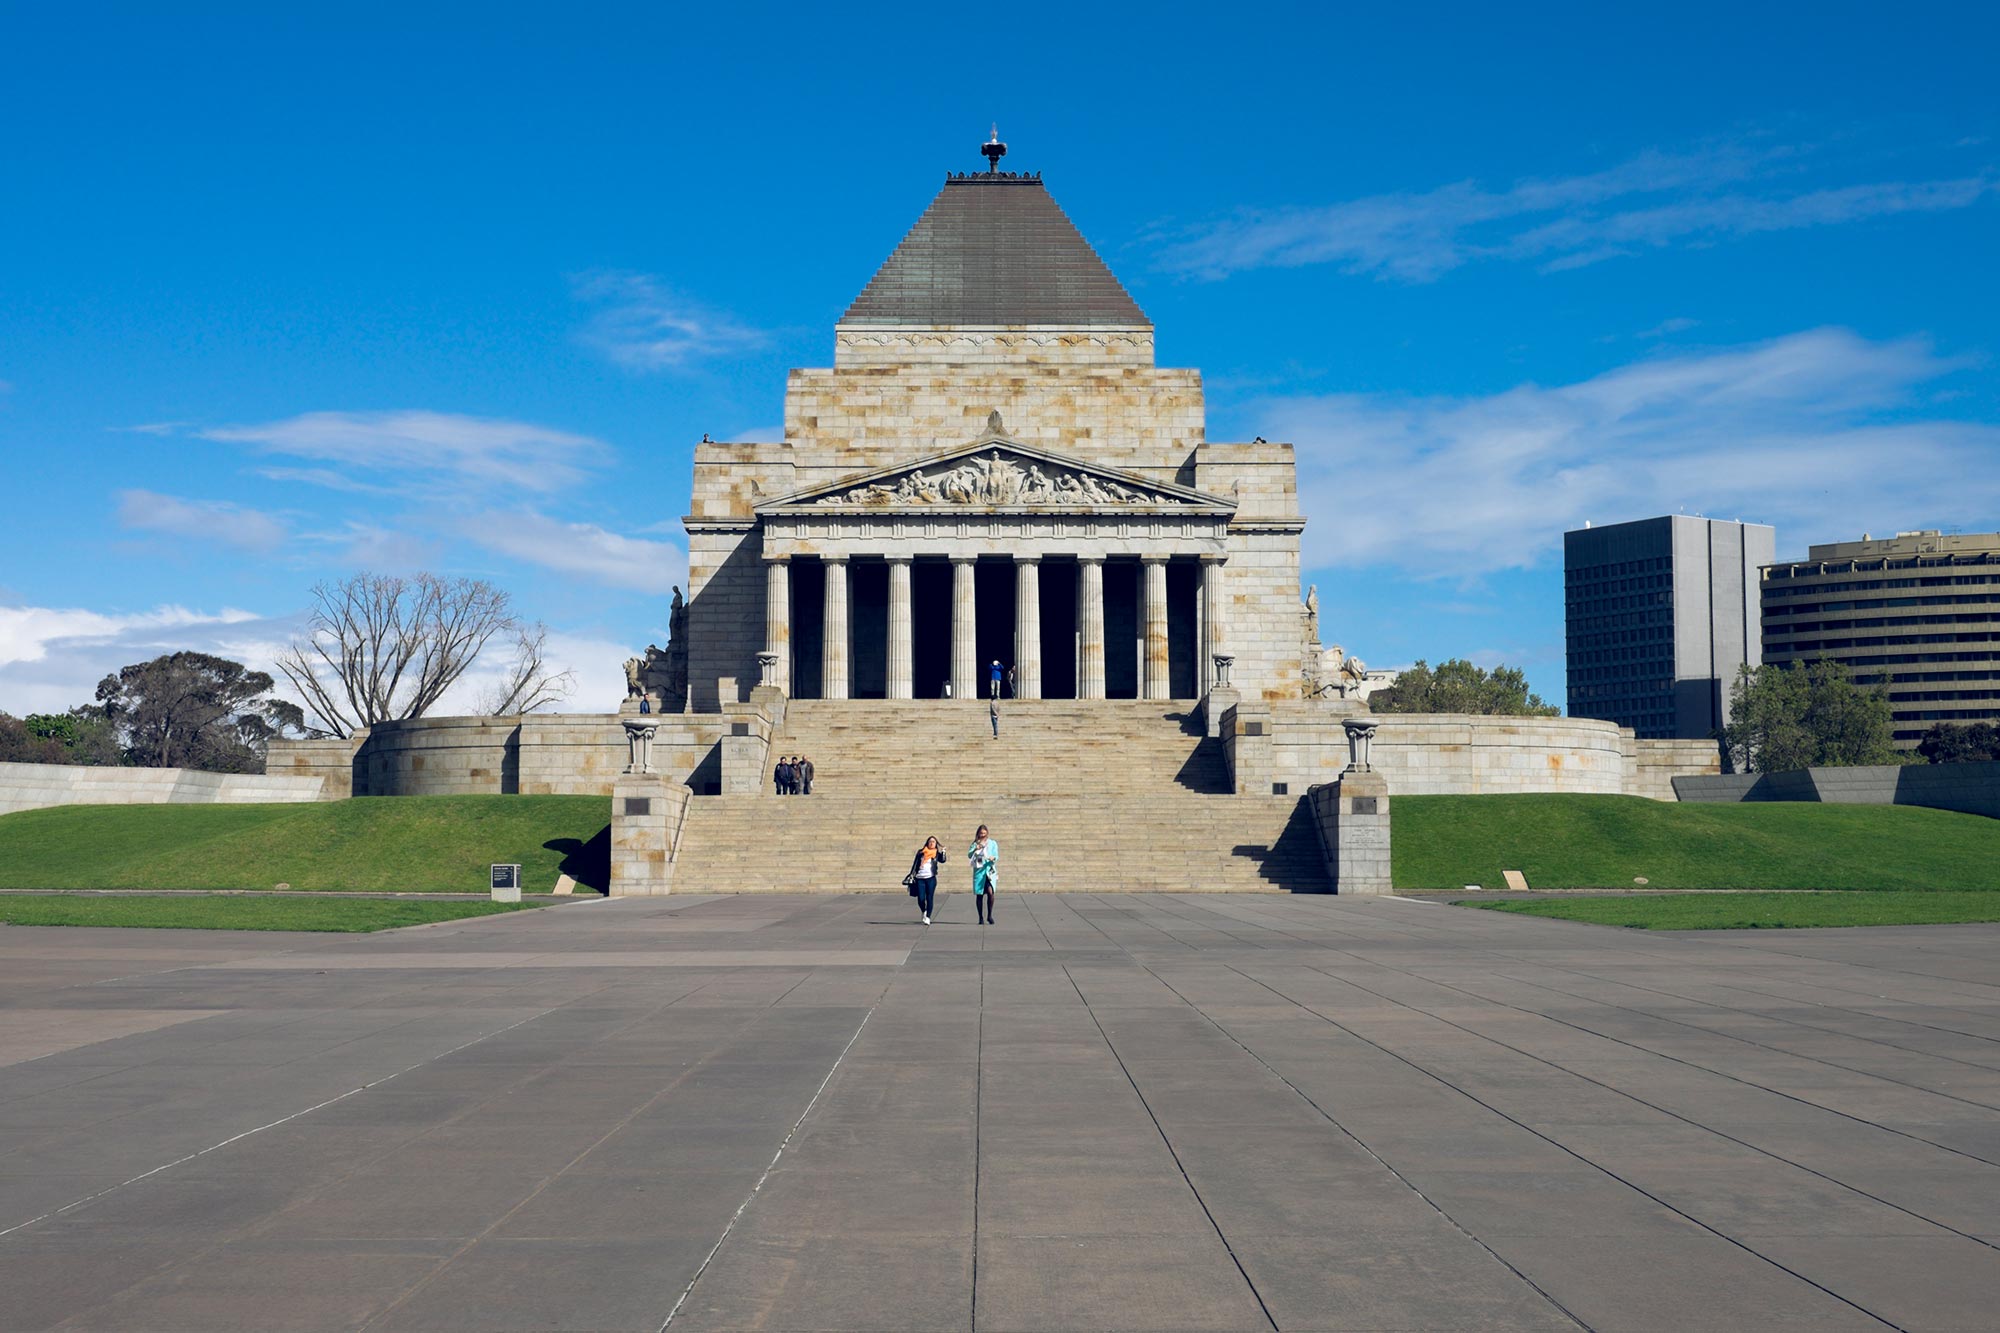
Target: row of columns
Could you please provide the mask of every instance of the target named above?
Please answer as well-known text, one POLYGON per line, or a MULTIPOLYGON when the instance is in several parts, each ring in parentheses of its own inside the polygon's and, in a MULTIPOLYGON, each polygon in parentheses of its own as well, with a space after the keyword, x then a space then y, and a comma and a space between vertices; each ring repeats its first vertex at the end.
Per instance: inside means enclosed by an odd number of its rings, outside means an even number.
MULTIPOLYGON (((829 700, 849 698, 849 582, 846 556, 822 556, 825 577, 821 696, 829 700)), ((1103 556, 1080 556, 1078 698, 1106 698, 1103 556)), ((1144 699, 1170 699, 1166 556, 1142 556, 1144 658, 1140 694, 1144 699)), ((1041 699, 1042 681, 1039 557, 1017 555, 1015 608, 1016 690, 1018 698, 1041 699)), ((981 693, 976 648, 975 557, 952 556, 953 601, 950 680, 956 698, 976 697, 981 693)), ((886 695, 893 700, 914 698, 911 559, 890 557, 886 695)), ((1203 556, 1199 592, 1199 689, 1204 696, 1214 683, 1212 657, 1223 649, 1221 580, 1223 559, 1203 556)), ((778 656, 778 683, 790 693, 790 586, 788 557, 767 559, 767 647, 778 656)))

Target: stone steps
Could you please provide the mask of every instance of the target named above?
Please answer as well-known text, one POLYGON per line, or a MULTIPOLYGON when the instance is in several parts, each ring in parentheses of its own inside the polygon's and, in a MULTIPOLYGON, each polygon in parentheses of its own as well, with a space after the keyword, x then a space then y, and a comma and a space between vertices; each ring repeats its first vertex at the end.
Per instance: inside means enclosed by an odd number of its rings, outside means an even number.
POLYGON ((807 754, 816 768, 814 795, 697 797, 689 807, 675 874, 676 890, 698 892, 895 890, 924 836, 938 835, 952 857, 944 869, 944 892, 968 891, 971 876, 963 854, 978 824, 987 823, 1003 846, 1002 890, 1010 891, 1326 891, 1324 864, 1309 816, 1298 799, 1231 795, 1220 743, 1204 737, 1191 701, 1001 701, 1001 738, 992 738, 985 699, 949 701, 792 701, 771 754, 807 754))

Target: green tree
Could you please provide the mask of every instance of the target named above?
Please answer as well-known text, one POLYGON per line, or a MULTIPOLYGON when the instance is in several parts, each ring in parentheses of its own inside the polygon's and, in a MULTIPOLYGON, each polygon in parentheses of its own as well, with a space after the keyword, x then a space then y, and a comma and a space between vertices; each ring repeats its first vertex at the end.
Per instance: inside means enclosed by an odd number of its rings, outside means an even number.
POLYGON ((38 738, 57 743, 61 748, 61 756, 51 762, 96 766, 115 766, 124 762, 117 729, 101 705, 82 705, 62 714, 30 714, 23 721, 28 731, 38 738))
POLYGON ((1498 665, 1489 672, 1464 659, 1447 659, 1434 669, 1421 659, 1400 674, 1395 684, 1368 697, 1369 708, 1376 712, 1427 713, 1454 713, 1523 716, 1558 716, 1561 711, 1532 692, 1521 669, 1498 665))
POLYGON ((1930 763, 1935 764, 2000 760, 2000 727, 1992 723, 1982 722, 1970 724, 1937 723, 1924 735, 1917 748, 1917 753, 1930 763))
POLYGON ((1823 658, 1800 666, 1768 664, 1752 669, 1745 664, 1732 688, 1730 720, 1722 735, 1733 768, 1740 772, 1774 772, 1812 767, 1892 764, 1903 762, 1893 743, 1893 715, 1885 686, 1857 687, 1843 664, 1823 658))
POLYGON ((15 763, 65 763, 63 748, 60 742, 36 733, 24 720, 0 711, 0 762, 15 763))
POLYGON ((105 716, 121 732, 128 761, 139 766, 196 768, 225 772, 261 772, 266 743, 284 732, 302 730, 304 716, 298 705, 269 696, 274 684, 271 676, 230 660, 196 652, 178 652, 121 669, 98 684, 97 695, 105 716))

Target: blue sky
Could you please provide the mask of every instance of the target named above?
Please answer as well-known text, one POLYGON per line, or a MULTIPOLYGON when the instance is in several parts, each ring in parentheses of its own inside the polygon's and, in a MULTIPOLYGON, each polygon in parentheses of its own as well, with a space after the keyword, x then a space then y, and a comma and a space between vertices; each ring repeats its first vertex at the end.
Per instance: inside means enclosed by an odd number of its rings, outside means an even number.
POLYGON ((1161 362, 1206 372, 1212 439, 1295 440, 1324 636, 1382 666, 1457 655, 1522 664, 1545 696, 1562 699, 1560 531, 1677 510, 1776 523, 1781 557, 1815 542, 1921 526, 2000 529, 1999 110, 1989 68, 2000 25, 1991 6, 1687 6, 1628 13, 1608 8, 1047 6, 556 10, 486 5, 349 7, 307 16, 207 5, 202 18, 115 7, 0 5, 0 458, 10 500, 0 534, 0 709, 18 713, 82 702, 105 670, 180 646, 263 660, 291 634, 313 583, 364 568, 481 575, 508 587, 581 677, 573 707, 609 707, 623 654, 665 636, 667 584, 681 581, 691 443, 775 432, 787 367, 830 364, 834 320, 994 120, 1018 169, 1036 170, 1156 322, 1161 362))

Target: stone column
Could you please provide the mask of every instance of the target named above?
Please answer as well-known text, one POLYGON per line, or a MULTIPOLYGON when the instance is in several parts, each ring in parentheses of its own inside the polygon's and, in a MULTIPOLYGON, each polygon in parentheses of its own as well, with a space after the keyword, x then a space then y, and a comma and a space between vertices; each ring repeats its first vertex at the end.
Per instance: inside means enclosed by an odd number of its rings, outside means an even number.
POLYGON ((951 683, 954 697, 961 699, 977 698, 979 694, 976 654, 976 624, 975 559, 971 557, 953 557, 951 562, 953 581, 953 606, 951 664, 951 683))
POLYGON ((1104 699, 1106 695, 1105 660, 1105 617, 1103 595, 1103 558, 1098 556, 1080 557, 1081 593, 1079 601, 1080 635, 1080 657, 1078 679, 1078 697, 1082 699, 1104 699))
POLYGON ((887 697, 891 699, 909 699, 913 697, 911 561, 909 557, 892 557, 889 561, 889 601, 887 655, 887 697))
POLYGON ((786 556, 766 557, 767 580, 766 633, 766 650, 778 654, 779 659, 775 679, 776 686, 789 692, 789 676, 791 660, 789 560, 786 556))
POLYGON ((1204 696, 1219 683, 1216 678, 1215 655, 1226 652, 1226 637, 1222 623, 1224 558, 1220 557, 1202 556, 1200 567, 1200 615, 1201 629, 1197 644, 1197 653, 1200 675, 1200 693, 1204 696))
POLYGON ((1164 700, 1170 698, 1168 635, 1166 557, 1143 556, 1145 663, 1143 698, 1150 700, 1164 700))
POLYGON ((821 694, 824 699, 846 699, 849 695, 849 624, 848 563, 845 556, 827 556, 825 560, 824 628, 822 645, 821 694))
POLYGON ((1041 698, 1041 626, 1039 604, 1039 559, 1032 556, 1015 556, 1015 567, 1017 573, 1015 655, 1017 697, 1032 700, 1041 698))

